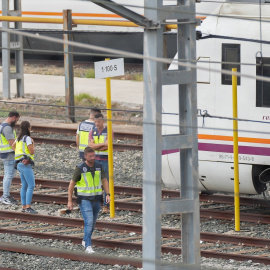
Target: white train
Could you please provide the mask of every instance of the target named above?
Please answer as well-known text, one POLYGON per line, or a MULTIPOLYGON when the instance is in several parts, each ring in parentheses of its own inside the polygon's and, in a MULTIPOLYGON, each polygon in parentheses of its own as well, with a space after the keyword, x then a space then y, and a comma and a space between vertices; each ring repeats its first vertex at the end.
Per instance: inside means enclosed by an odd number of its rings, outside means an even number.
MULTIPOLYGON (((128 52, 143 53, 143 29, 139 27, 117 27, 93 25, 78 25, 73 28, 74 32, 73 39, 78 42, 99 46, 122 50, 128 52)), ((72 9, 72 19, 108 20, 127 21, 116 14, 113 14, 107 10, 98 6, 90 1, 80 0, 21 0, 22 6, 22 17, 62 18, 63 10, 68 9, 72 9)), ((24 38, 24 48, 29 51, 25 51, 25 58, 29 58, 39 57, 37 58, 56 59, 63 58, 63 55, 59 52, 63 50, 63 45, 44 41, 32 38, 24 38), (37 52, 41 50, 44 52, 37 52), (47 50, 51 52, 46 53, 47 50)), ((64 29, 61 24, 41 23, 23 23, 22 27, 30 32, 48 36, 56 37, 61 39, 64 34, 60 31, 64 29)), ((127 5, 126 7, 140 14, 144 14, 144 0, 131 1, 123 0, 115 0, 116 3, 127 5)), ((89 61, 98 60, 96 56, 99 52, 92 50, 86 50, 74 48, 75 52, 86 54, 84 55, 76 55, 74 59, 89 61), (85 55, 88 53, 92 55, 85 55)), ((172 58, 176 52, 176 32, 166 33, 167 39, 168 57, 172 58)), ((205 2, 198 5, 198 12, 208 12, 218 6, 218 3, 205 2)), ((164 0, 164 4, 170 4, 174 0, 164 0)), ((128 61, 136 62, 141 60, 134 60, 125 59, 128 61)), ((2 9, 2 0, 0 0, 0 9, 2 9)), ((10 9, 14 8, 10 4, 10 9)), ((99 57, 104 59, 105 56, 99 57)))
MULTIPOLYGON (((257 194, 266 190, 268 186, 260 181, 259 176, 264 170, 264 174, 261 180, 266 182, 270 179, 270 175, 267 170, 270 166, 270 82, 262 82, 254 77, 260 75, 270 78, 270 34, 269 30, 270 18, 270 3, 262 3, 262 5, 251 3, 241 3, 225 2, 212 13, 220 16, 209 16, 203 22, 200 28, 203 38, 197 41, 197 53, 198 67, 203 67, 209 70, 197 70, 198 109, 202 111, 206 110, 209 115, 232 118, 232 88, 230 75, 221 75, 220 69, 230 69, 236 65, 224 64, 220 62, 231 62, 238 63, 237 68, 242 74, 254 76, 252 78, 242 77, 238 79, 238 118, 264 122, 248 122, 242 121, 238 122, 239 132, 239 161, 240 193, 251 194, 257 194), (210 71, 216 69, 217 73, 210 71)), ((203 127, 203 119, 198 117, 199 157, 199 185, 201 191, 212 191, 233 192, 234 188, 233 142, 232 121, 215 118, 205 118, 203 127)), ((179 153, 173 153, 163 156, 162 161, 163 181, 167 186, 179 188, 180 171, 179 166, 179 153)), ((170 96, 163 95, 163 112, 178 112, 177 88, 173 86, 164 86, 171 88, 170 93, 175 92, 170 96)), ((179 124, 178 117, 164 116, 164 123, 179 124)), ((179 131, 174 127, 164 126, 163 134, 175 134, 179 131)))

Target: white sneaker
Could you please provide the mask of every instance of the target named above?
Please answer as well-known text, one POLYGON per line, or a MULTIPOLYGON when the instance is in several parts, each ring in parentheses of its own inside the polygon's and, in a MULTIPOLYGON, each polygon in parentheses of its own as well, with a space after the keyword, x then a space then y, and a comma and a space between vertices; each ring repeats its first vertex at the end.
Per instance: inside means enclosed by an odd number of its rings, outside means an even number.
POLYGON ((95 253, 95 252, 92 248, 91 246, 88 246, 85 251, 86 253, 91 254, 95 253))
POLYGON ((85 242, 86 241, 82 240, 82 246, 85 247, 85 242))
POLYGON ((10 201, 9 197, 4 197, 3 195, 0 199, 0 201, 1 203, 9 205, 12 204, 11 199, 10 201))

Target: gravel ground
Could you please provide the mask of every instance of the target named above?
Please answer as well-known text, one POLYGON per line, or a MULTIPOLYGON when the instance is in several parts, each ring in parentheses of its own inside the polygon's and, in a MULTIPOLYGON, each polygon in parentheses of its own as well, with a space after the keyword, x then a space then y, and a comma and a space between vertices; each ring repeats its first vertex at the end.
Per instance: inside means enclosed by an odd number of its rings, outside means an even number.
MULTIPOLYGON (((76 149, 49 145, 36 145, 36 161, 35 174, 36 178, 60 179, 66 181, 70 180, 75 167, 80 163, 76 149)), ((86 263, 54 258, 50 258, 0 251, 0 266, 21 269, 120 269, 137 269, 129 266, 109 266, 86 263)), ((115 152, 114 157, 114 176, 116 185, 121 185, 142 187, 142 153, 138 151, 127 151, 125 152, 115 152)), ((52 247, 67 250, 83 250, 81 245, 75 245, 69 242, 36 239, 27 237, 12 235, 0 234, 0 241, 22 243, 29 245, 34 245, 48 247, 52 247)), ((260 269, 262 270, 270 268, 259 264, 255 264, 250 261, 243 262, 202 258, 202 269, 260 269)), ((234 225, 232 222, 222 222, 215 220, 201 222, 201 231, 233 233, 234 225)), ((242 223, 241 227, 247 230, 241 234, 257 237, 270 237, 269 226, 267 225, 242 223)), ((118 211, 116 220, 114 221, 133 224, 141 224, 142 220, 141 214, 132 212, 122 211, 118 211)), ((96 252, 107 255, 140 258, 141 252, 130 250, 112 250, 95 247, 96 252)), ((40 214, 58 215, 58 209, 62 208, 65 206, 53 205, 46 205, 37 203, 32 206, 38 210, 40 214)), ((179 228, 180 225, 179 216, 173 215, 162 219, 162 224, 167 227, 172 227, 179 228)), ((166 261, 175 262, 180 259, 178 255, 166 254, 162 256, 166 261)), ((0 209, 19 210, 20 206, 15 207, 11 206, 0 205, 0 209)), ((108 215, 101 214, 98 220, 109 220, 108 215)), ((74 217, 81 217, 80 212, 74 212, 69 216, 74 217)), ((0 168, 0 173, 3 174, 3 167, 1 163, 0 168)))

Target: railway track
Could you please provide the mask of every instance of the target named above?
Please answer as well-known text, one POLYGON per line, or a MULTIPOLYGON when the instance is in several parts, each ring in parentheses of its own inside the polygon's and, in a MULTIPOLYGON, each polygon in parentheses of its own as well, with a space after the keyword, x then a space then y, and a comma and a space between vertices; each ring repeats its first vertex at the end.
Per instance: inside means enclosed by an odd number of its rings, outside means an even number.
MULTIPOLYGON (((67 195, 67 190, 69 183, 68 181, 41 179, 37 178, 36 180, 36 185, 40 188, 47 188, 52 189, 57 193, 45 194, 41 194, 51 192, 53 190, 46 190, 35 191, 33 195, 33 202, 45 203, 62 204, 66 205, 68 200, 67 195), (58 189, 62 189, 59 195, 58 189)), ((135 187, 115 186, 115 194, 124 196, 124 198, 115 199, 115 206, 116 210, 142 212, 142 189, 135 187), (130 198, 126 198, 128 196, 133 196, 130 198)), ((232 221, 234 220, 234 211, 218 210, 206 208, 200 210, 200 217, 206 219, 218 219, 232 221)), ((204 202, 209 202, 217 204, 226 204, 230 206, 233 205, 233 196, 217 195, 200 195, 200 200, 204 202)), ((266 215, 251 213, 247 213, 241 212, 240 217, 242 221, 254 223, 270 224, 270 216, 266 215)), ((240 200, 241 205, 268 206, 267 202, 260 199, 241 197, 240 200)), ((179 191, 163 190, 162 195, 164 199, 169 198, 175 198, 179 197, 179 191)), ((11 195, 16 199, 20 199, 20 191, 11 191, 11 195)), ((13 180, 13 185, 20 185, 20 178, 16 176, 13 180)), ((0 176, 0 180, 1 182, 4 176, 0 176)), ((73 198, 75 203, 76 198, 73 198)))
MULTIPOLYGON (((229 195, 216 195, 214 194, 210 195, 204 194, 200 194, 200 200, 201 202, 217 204, 225 204, 234 205, 234 197, 229 195)), ((35 179, 36 185, 46 188, 57 188, 68 189, 69 181, 58 180, 42 179, 38 178, 35 179)), ((116 194, 123 194, 131 196, 142 196, 142 188, 137 187, 125 186, 117 186, 117 184, 114 188, 116 194)), ((269 202, 263 199, 244 197, 240 197, 240 205, 253 205, 265 207, 269 207, 269 202)), ((180 193, 179 191, 171 190, 162 190, 162 198, 175 198, 179 197, 180 193)), ((15 184, 20 185, 21 181, 19 177, 14 177, 13 182, 11 183, 15 184)), ((3 181, 3 175, 0 175, 0 181, 3 181)))
MULTIPOLYGON (((0 215, 2 219, 0 223, 0 232, 5 233, 29 236, 42 239, 54 239, 66 241, 71 241, 76 244, 81 244, 83 220, 79 219, 44 215, 35 215, 20 213, 13 211, 0 211, 0 215), (8 222, 4 223, 3 220, 8 222)), ((254 262, 270 265, 269 250, 270 240, 263 238, 255 238, 232 235, 209 233, 201 233, 201 254, 203 257, 225 259, 233 259, 241 261, 250 260, 254 262), (250 255, 250 253, 258 252, 258 256, 250 255)), ((141 251, 142 245, 142 226, 115 222, 97 221, 97 228, 99 235, 93 238, 94 245, 98 247, 109 248, 131 249, 141 251)), ((61 194, 34 194, 33 201, 46 203, 67 204, 66 192, 63 191, 67 189, 69 182, 58 180, 36 179, 36 185, 40 188, 47 188, 47 190, 38 190, 38 192, 47 192, 54 188, 56 193, 59 188, 63 189, 61 194)), ((162 253, 171 253, 177 255, 181 255, 180 229, 164 228, 162 230, 163 243, 162 248, 162 253)), ((14 245, 7 243, 1 243, 0 249, 31 254, 46 256, 51 256, 51 250, 14 245)), ((232 221, 235 214, 231 211, 220 211, 208 209, 201 209, 201 217, 209 219, 220 219, 232 221)), ((134 200, 138 199, 141 200, 142 192, 142 188, 132 187, 115 186, 115 193, 124 196, 134 196, 134 200)), ((115 202, 117 210, 142 211, 142 206, 141 202, 130 202, 124 199, 115 202)), ((270 217, 257 214, 247 214, 241 213, 241 221, 270 224, 270 217)), ((218 203, 222 202, 233 203, 232 197, 230 196, 206 195, 201 195, 201 199, 208 202, 213 202, 215 199, 218 203)), ((77 260, 88 261, 106 264, 111 264, 109 259, 95 256, 91 260, 80 255, 77 260)), ((179 191, 173 191, 167 190, 162 193, 164 198, 174 198, 179 196, 179 191)), ((256 205, 263 204, 263 200, 247 198, 243 198, 243 202, 247 204, 251 203, 256 205)), ((64 258, 69 258, 69 252, 63 251, 59 251, 59 257, 64 258)), ((136 260, 129 264, 141 268, 141 261, 136 260)), ((124 259, 120 258, 115 263, 122 265, 128 262, 124 259)), ((19 192, 10 192, 17 199, 21 198, 19 192)), ((20 180, 17 176, 12 183, 16 185, 20 184, 20 180)), ((1 181, 4 176, 0 176, 1 181)))
MULTIPOLYGON (((34 139, 35 143, 40 144, 44 143, 46 144, 59 145, 67 147, 76 147, 76 143, 75 140, 63 139, 50 138, 40 137, 33 136, 32 138, 34 139)), ((113 150, 116 151, 135 150, 143 151, 142 150, 142 145, 130 144, 126 144, 114 143, 113 146, 113 150)))
MULTIPOLYGON (((11 211, 0 211, 0 215, 2 218, 0 225, 0 232, 26 236, 43 239, 55 239, 65 241, 71 241, 76 244, 81 244, 82 234, 83 219, 57 217, 53 216, 28 214, 11 211), (8 222, 3 222, 3 220, 8 220, 8 222), (77 236, 80 231, 81 235, 77 236)), ((251 260, 254 262, 270 265, 269 250, 270 240, 263 238, 254 238, 235 235, 231 235, 211 233, 201 233, 201 255, 205 257, 240 260, 239 261, 251 260), (249 252, 258 252, 258 255, 249 255, 249 252)), ((130 224, 111 222, 97 221, 96 228, 98 232, 98 236, 93 236, 93 244, 98 247, 111 248, 131 249, 141 251, 142 249, 142 226, 130 224), (108 237, 115 239, 113 240, 108 240, 108 237)), ((162 253, 171 253, 177 255, 181 255, 181 244, 180 239, 182 230, 169 228, 162 228, 162 238, 163 243, 162 248, 162 253)), ((10 244, 8 250, 16 252, 25 252, 25 246, 19 247, 10 247, 10 244), (24 247, 24 251, 19 249, 24 247)), ((132 266, 140 267, 137 259, 132 266)), ((6 246, 0 245, 0 249, 5 250, 6 246)), ((119 264, 127 263, 120 260, 116 262, 119 264)), ((40 250, 37 246, 35 255, 40 250)), ((102 263, 99 259, 98 263, 102 263)), ((50 256, 48 253, 46 256, 50 256)))
MULTIPOLYGON (((75 136, 77 129, 73 127, 68 127, 62 128, 64 127, 48 126, 32 125, 32 132, 41 133, 49 133, 58 134, 73 135, 75 136)), ((142 140, 142 134, 140 133, 122 132, 115 130, 114 133, 114 138, 116 139, 125 140, 123 139, 138 140, 142 140)), ((16 128, 19 128, 19 125, 16 125, 16 128)))
MULTIPOLYGON (((114 143, 113 146, 114 150, 116 151, 135 150, 142 151, 142 147, 141 143, 142 139, 142 134, 138 133, 125 132, 121 132, 115 131, 114 134, 114 138, 118 140, 134 140, 138 142, 135 144, 118 143, 114 143)), ((57 134, 68 135, 72 135, 75 137, 76 131, 76 128, 68 127, 66 128, 50 126, 45 126, 33 125, 32 128, 32 132, 38 133, 57 134)), ((67 147, 76 147, 76 143, 74 137, 74 140, 68 139, 62 139, 42 137, 33 136, 35 143, 39 144, 46 143, 44 144, 61 145, 67 147)), ((16 127, 19 128, 18 124, 16 127)))

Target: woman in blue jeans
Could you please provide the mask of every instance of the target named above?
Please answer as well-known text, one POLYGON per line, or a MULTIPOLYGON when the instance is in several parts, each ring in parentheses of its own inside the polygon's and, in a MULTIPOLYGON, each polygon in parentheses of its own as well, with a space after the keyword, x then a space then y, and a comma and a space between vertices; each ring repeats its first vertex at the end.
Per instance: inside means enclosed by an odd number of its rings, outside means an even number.
POLYGON ((20 194, 21 196, 22 212, 25 212, 34 214, 39 213, 31 208, 31 203, 34 189, 35 185, 35 180, 32 166, 34 166, 34 152, 35 152, 33 139, 30 136, 31 127, 29 121, 23 121, 20 126, 20 132, 16 141, 14 142, 13 146, 15 153, 15 162, 17 166, 18 172, 19 170, 22 185, 20 194))

